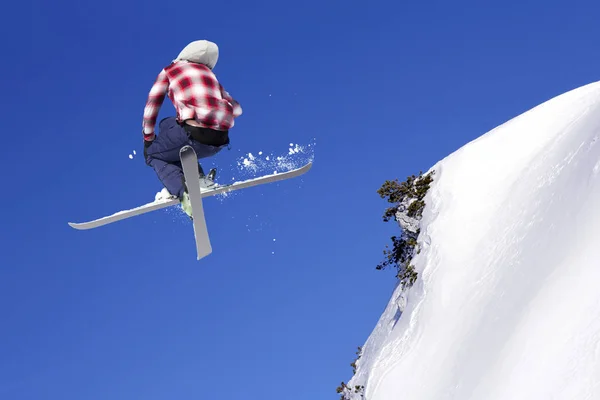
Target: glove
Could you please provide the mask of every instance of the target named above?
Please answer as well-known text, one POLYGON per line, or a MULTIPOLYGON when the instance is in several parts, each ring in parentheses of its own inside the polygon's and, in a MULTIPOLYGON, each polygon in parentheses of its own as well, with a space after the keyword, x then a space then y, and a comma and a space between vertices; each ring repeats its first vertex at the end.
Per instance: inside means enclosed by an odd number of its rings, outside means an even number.
POLYGON ((143 149, 144 158, 147 165, 148 163, 147 159, 148 159, 147 149, 152 145, 154 140, 150 141, 144 139, 143 141, 144 143, 144 151, 143 149))

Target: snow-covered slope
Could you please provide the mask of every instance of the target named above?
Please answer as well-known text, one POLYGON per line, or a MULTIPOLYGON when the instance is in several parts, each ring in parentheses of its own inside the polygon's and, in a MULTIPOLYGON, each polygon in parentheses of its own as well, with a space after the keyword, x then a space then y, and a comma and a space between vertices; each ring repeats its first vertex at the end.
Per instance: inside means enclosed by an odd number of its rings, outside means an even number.
POLYGON ((348 385, 365 385, 364 400, 471 399, 475 400, 558 399, 580 400, 600 399, 600 81, 554 98, 487 133, 434 165, 434 181, 427 195, 419 239, 422 249, 413 262, 419 275, 417 283, 405 293, 398 288, 364 346, 356 374, 348 385))

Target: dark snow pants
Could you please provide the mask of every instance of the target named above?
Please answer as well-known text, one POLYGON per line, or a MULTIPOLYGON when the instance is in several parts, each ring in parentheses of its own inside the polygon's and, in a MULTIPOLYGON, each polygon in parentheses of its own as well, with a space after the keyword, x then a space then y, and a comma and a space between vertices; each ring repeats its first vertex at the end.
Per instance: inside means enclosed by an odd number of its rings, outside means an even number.
POLYGON ((182 147, 186 145, 191 145, 197 154, 198 159, 210 157, 216 154, 229 144, 227 139, 227 143, 220 145, 216 145, 205 144, 193 139, 188 130, 178 123, 175 117, 167 117, 160 121, 158 128, 158 132, 153 143, 146 150, 146 164, 152 167, 155 171, 159 179, 171 195, 177 195, 180 199, 184 192, 184 179, 182 167, 179 156, 179 152, 182 147))

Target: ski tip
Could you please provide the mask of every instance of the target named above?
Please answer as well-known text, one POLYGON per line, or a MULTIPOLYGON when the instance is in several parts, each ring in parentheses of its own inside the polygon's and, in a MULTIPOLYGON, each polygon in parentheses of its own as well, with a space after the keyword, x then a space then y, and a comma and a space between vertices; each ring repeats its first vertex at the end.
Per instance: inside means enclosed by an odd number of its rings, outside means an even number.
POLYGON ((191 152, 195 153, 195 152, 192 146, 188 145, 183 145, 185 146, 181 147, 179 153, 182 154, 189 152, 191 152))
POLYGON ((79 230, 83 230, 82 225, 78 223, 68 222, 68 225, 72 228, 79 230))
POLYGON ((304 165, 295 169, 294 171, 299 171, 297 172, 303 171, 301 172, 306 172, 312 168, 313 164, 313 163, 311 160, 304 165))

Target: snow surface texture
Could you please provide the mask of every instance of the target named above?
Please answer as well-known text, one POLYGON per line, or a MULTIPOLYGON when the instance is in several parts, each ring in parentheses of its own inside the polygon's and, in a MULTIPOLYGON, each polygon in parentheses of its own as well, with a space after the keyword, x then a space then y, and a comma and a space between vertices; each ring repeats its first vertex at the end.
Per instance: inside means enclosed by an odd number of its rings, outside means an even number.
POLYGON ((364 385, 364 396, 353 394, 348 398, 369 400, 432 399, 514 400, 519 399, 600 399, 600 82, 595 82, 552 99, 487 133, 434 165, 434 180, 426 197, 419 241, 422 250, 412 261, 420 277, 413 287, 404 292, 398 287, 365 344, 354 375, 347 386, 364 385))

